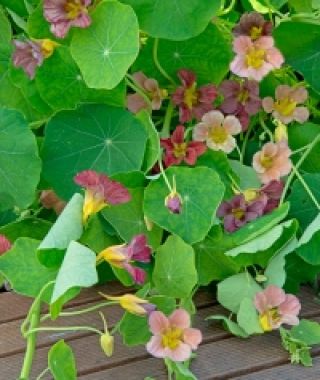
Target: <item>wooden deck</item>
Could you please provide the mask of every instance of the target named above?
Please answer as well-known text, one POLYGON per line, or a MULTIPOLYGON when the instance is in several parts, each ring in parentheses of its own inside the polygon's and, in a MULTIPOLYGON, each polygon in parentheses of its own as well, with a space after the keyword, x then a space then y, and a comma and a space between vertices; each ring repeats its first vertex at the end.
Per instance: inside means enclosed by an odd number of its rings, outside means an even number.
MULTIPOLYGON (((265 380, 320 380, 320 347, 313 350, 314 364, 312 368, 289 365, 287 353, 282 349, 279 336, 273 333, 255 337, 245 340, 233 337, 216 324, 206 323, 205 318, 210 314, 223 312, 221 307, 216 304, 210 294, 202 291, 197 296, 198 313, 193 324, 202 330, 205 339, 198 351, 198 357, 193 361, 192 369, 199 380, 223 380, 227 379, 248 380, 260 379, 265 380)), ((122 345, 120 337, 116 338, 114 355, 110 358, 105 357, 100 348, 97 335, 86 333, 55 333, 47 334, 43 333, 38 336, 38 349, 33 368, 32 380, 47 366, 47 353, 50 346, 57 340, 63 338, 72 346, 77 360, 78 378, 82 380, 142 380, 149 375, 158 380, 163 380, 167 378, 161 360, 150 357, 143 347, 133 348, 128 348, 122 345)), ((23 358, 25 343, 20 334, 20 325, 30 305, 30 299, 9 293, 0 293, 0 380, 16 380, 19 374, 23 358)), ((320 321, 320 306, 311 291, 305 289, 300 296, 303 305, 302 316, 320 321)), ((74 318, 60 318, 56 325, 93 325, 101 329, 103 325, 97 311, 74 318)), ((68 305, 69 310, 92 305, 100 299, 96 289, 84 290, 79 297, 68 305)), ((109 324, 116 322, 122 312, 118 307, 109 307, 107 315, 109 324)), ((122 290, 118 285, 110 285, 106 288, 99 289, 109 293, 120 294, 122 290)), ((52 378, 48 376, 43 379, 52 378)))

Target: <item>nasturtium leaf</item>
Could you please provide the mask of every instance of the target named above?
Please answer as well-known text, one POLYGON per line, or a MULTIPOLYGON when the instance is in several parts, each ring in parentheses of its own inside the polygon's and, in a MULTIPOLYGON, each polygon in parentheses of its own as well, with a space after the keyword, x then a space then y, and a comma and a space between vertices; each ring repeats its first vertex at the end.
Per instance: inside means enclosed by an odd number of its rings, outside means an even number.
POLYGON ((296 339, 302 341, 308 345, 315 345, 320 344, 320 324, 317 322, 304 319, 302 319, 299 324, 299 325, 294 326, 290 331, 291 336, 296 339))
POLYGON ((308 263, 314 265, 320 265, 320 214, 318 213, 317 217, 313 221, 306 229, 300 239, 298 245, 296 249, 297 254, 308 263))
POLYGON ((263 333, 263 331, 260 325, 257 311, 254 305, 253 300, 254 299, 250 298, 244 297, 246 298, 243 298, 240 304, 238 313, 237 314, 237 321, 240 327, 249 335, 263 333))
POLYGON ((0 272, 7 278, 15 292, 32 297, 36 297, 44 285, 56 278, 57 271, 51 268, 47 268, 40 263, 37 257, 36 251, 40 241, 22 237, 15 242, 11 250, 4 255, 0 257, 0 272))
POLYGON ((72 241, 69 245, 60 269, 58 273, 52 296, 50 304, 54 303, 68 291, 74 288, 88 287, 92 286, 98 282, 98 278, 96 268, 96 256, 94 252, 88 248, 74 241, 72 241))
POLYGON ((44 144, 42 154, 44 164, 43 175, 61 197, 66 199, 70 198, 77 188, 73 181, 73 177, 80 171, 90 169, 112 175, 116 173, 134 171, 139 170, 142 164, 147 136, 143 126, 132 114, 123 109, 105 105, 84 105, 73 111, 64 111, 57 114, 51 119, 46 128, 44 144))
POLYGON ((54 380, 76 380, 77 374, 76 365, 74 355, 70 346, 65 343, 64 340, 60 340, 51 347, 48 354, 48 366, 53 376, 54 380))
POLYGON ((171 297, 180 298, 185 298, 189 296, 197 282, 197 273, 195 265, 195 258, 194 251, 191 246, 187 244, 179 237, 174 235, 169 237, 163 245, 157 249, 155 257, 155 265, 153 275, 153 280, 156 287, 160 294, 171 297))
POLYGON ((165 172, 169 180, 172 184, 175 177, 178 192, 182 200, 182 209, 180 214, 172 214, 165 205, 165 199, 170 193, 163 177, 151 182, 145 190, 144 208, 145 214, 148 218, 170 232, 178 235, 188 243, 191 244, 203 240, 207 234, 214 220, 216 211, 224 195, 224 186, 219 177, 212 169, 201 167, 194 168, 178 167, 171 167, 165 172))
POLYGON ((124 0, 124 2, 132 6, 138 16, 140 27, 151 36, 171 40, 185 40, 194 37, 202 32, 206 27, 210 21, 216 14, 220 7, 220 1, 216 0, 204 0, 200 1, 196 0, 160 0, 124 0))
POLYGON ((232 334, 239 337, 243 338, 247 338, 249 336, 238 324, 227 317, 222 315, 214 315, 207 318, 205 319, 211 321, 221 321, 226 329, 232 334))
POLYGON ((11 24, 10 23, 8 19, 2 9, 0 7, 0 28, 1 32, 0 37, 0 44, 10 44, 12 36, 11 24))
POLYGON ((139 29, 137 17, 131 7, 116 1, 103 1, 98 4, 90 15, 92 19, 91 25, 87 28, 74 30, 71 45, 71 53, 79 67, 88 86, 92 88, 100 88, 111 89, 118 85, 125 75, 128 69, 135 60, 139 51, 139 29))
POLYGON ((147 236, 148 242, 155 250, 160 244, 162 236, 162 229, 155 225, 153 225, 151 230, 148 230, 144 217, 143 208, 143 188, 137 188, 135 189, 130 189, 131 199, 129 202, 119 205, 111 207, 106 207, 102 212, 102 214, 107 221, 116 229, 122 239, 128 242, 136 235, 143 234, 147 236))
POLYGON ((12 242, 21 237, 28 237, 36 240, 40 240, 44 238, 44 237, 48 232, 51 227, 51 223, 45 220, 31 217, 29 217, 24 219, 12 222, 0 227, 0 234, 4 235, 12 242))
POLYGON ((131 171, 129 172, 125 172, 116 174, 111 176, 111 179, 121 183, 127 188, 135 189, 138 188, 144 188, 147 182, 145 175, 142 171, 131 171))
POLYGON ((232 276, 219 283, 217 287, 217 298, 220 304, 229 310, 235 313, 238 313, 241 303, 244 298, 252 299, 257 292, 261 291, 261 287, 259 286, 248 272, 237 274, 232 276))
MULTIPOLYGON (((10 223, 14 222, 18 217, 18 215, 12 210, 14 209, 7 209, 5 210, 0 212, 0 226, 3 226, 10 223)), ((1 205, 1 201, 0 203, 1 205)))
POLYGON ((63 259, 65 250, 73 240, 77 240, 81 237, 83 230, 82 214, 83 204, 83 197, 79 194, 74 194, 44 239, 41 243, 38 249, 38 256, 41 263, 49 267, 59 267, 63 259))
POLYGON ((253 168, 242 164, 238 161, 233 160, 229 160, 232 169, 236 174, 240 180, 239 185, 241 189, 245 190, 249 188, 260 188, 261 184, 261 182, 253 168))
POLYGON ((319 25, 311 23, 305 22, 290 21, 281 23, 273 32, 277 46, 284 55, 286 63, 292 66, 296 70, 303 74, 305 80, 312 86, 315 91, 320 92, 320 30, 319 25), (300 38, 292 38, 293 35, 298 35, 300 38))
POLYGON ((288 0, 288 3, 294 8, 296 12, 301 12, 305 13, 312 12, 312 4, 313 0, 288 0))
POLYGON ((35 191, 40 178, 40 169, 41 165, 35 137, 29 128, 27 123, 21 113, 14 110, 0 108, 0 193, 9 194, 12 199, 12 206, 17 206, 21 208, 26 208, 33 202, 35 191))

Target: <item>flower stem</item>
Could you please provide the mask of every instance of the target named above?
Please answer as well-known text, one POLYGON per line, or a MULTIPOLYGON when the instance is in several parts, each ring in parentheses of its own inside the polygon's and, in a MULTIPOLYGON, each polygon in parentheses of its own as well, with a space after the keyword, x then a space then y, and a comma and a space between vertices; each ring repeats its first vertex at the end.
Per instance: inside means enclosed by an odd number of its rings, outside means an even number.
POLYGON ((36 379, 37 380, 41 380, 45 374, 47 374, 50 370, 51 369, 47 368, 46 369, 42 371, 36 379))
POLYGON ((236 3, 236 0, 231 0, 231 1, 228 7, 226 8, 224 8, 225 2, 223 2, 223 5, 221 10, 219 11, 218 16, 222 16, 227 14, 232 11, 232 10, 234 7, 236 3))
POLYGON ((159 71, 162 75, 164 77, 172 84, 175 86, 176 86, 176 84, 172 77, 164 70, 160 63, 158 59, 158 53, 159 39, 157 38, 155 38, 153 48, 153 58, 155 65, 159 71))
POLYGON ((159 158, 158 162, 161 174, 164 179, 165 182, 171 194, 172 192, 173 194, 174 190, 171 185, 167 177, 162 164, 162 160, 160 159, 159 158))
POLYGON ((170 133, 170 129, 171 121, 174 109, 172 102, 169 102, 165 115, 162 129, 160 133, 161 138, 165 138, 169 137, 170 133))
POLYGON ((241 150, 241 163, 243 163, 246 151, 247 144, 252 130, 255 124, 256 123, 250 123, 250 124, 247 131, 246 131, 242 145, 241 150))
POLYGON ((93 332, 99 335, 103 335, 103 333, 99 330, 89 326, 67 326, 63 327, 48 327, 30 328, 28 332, 27 331, 27 336, 33 335, 35 333, 42 332, 46 332, 65 331, 88 331, 93 332))
POLYGON ((265 123, 261 113, 260 112, 259 119, 260 123, 262 127, 269 137, 271 142, 273 142, 274 138, 273 139, 273 135, 272 133, 265 123))
POLYGON ((130 79, 128 79, 129 77, 128 73, 127 76, 125 79, 126 84, 131 88, 144 99, 150 109, 152 109, 152 104, 149 98, 143 90, 131 79, 132 77, 130 76, 130 79))
POLYGON ((318 202, 310 188, 305 181, 298 170, 297 170, 296 166, 293 165, 293 170, 296 176, 300 182, 311 199, 317 208, 319 210, 320 210, 320 206, 319 202, 318 202))

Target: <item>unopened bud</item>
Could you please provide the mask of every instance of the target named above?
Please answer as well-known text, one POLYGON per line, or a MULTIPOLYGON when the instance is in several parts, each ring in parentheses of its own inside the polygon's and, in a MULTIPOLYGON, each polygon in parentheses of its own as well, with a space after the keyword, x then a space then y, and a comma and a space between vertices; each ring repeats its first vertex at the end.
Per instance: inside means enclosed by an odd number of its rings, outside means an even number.
POLYGON ((275 138, 275 142, 279 142, 284 140, 287 141, 288 139, 287 126, 279 121, 277 122, 277 126, 275 129, 274 134, 275 138))
POLYGON ((182 210, 182 200, 180 195, 176 192, 171 192, 165 199, 165 205, 169 210, 171 212, 175 214, 180 214, 182 210))
POLYGON ((105 334, 101 335, 100 340, 100 344, 102 349, 106 355, 106 356, 111 357, 113 353, 114 349, 114 337, 107 332, 105 334))

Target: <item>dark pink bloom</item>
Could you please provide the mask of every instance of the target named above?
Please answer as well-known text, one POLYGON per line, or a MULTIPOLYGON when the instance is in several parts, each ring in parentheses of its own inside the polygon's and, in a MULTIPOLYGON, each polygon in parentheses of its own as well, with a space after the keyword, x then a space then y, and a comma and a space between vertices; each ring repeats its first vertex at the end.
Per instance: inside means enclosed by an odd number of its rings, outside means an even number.
POLYGON ((174 214, 180 214, 182 210, 182 200, 180 195, 176 192, 172 192, 166 197, 165 201, 165 205, 169 210, 171 212, 174 214))
POLYGON ((183 161, 190 165, 194 165, 196 162, 198 157, 204 153, 207 149, 204 143, 195 141, 185 142, 184 134, 185 130, 184 126, 179 125, 172 134, 170 138, 165 139, 161 139, 161 145, 165 150, 164 163, 166 167, 173 165, 178 165, 183 161))
POLYGON ((15 40, 12 42, 15 46, 15 50, 13 54, 13 63, 15 67, 21 67, 29 77, 31 79, 35 78, 35 72, 37 67, 41 66, 44 60, 44 56, 40 44, 34 41, 28 40, 23 41, 15 40))
POLYGON ((265 207, 266 201, 264 197, 250 202, 246 202, 244 195, 240 194, 235 196, 229 201, 224 201, 218 209, 217 213, 218 217, 224 218, 224 226, 225 230, 229 232, 233 232, 240 228, 247 223, 263 215, 263 212, 265 207))
POLYGON ((51 31, 56 37, 60 38, 64 38, 67 34, 70 28, 74 26, 80 28, 84 28, 88 27, 91 23, 91 19, 88 13, 88 7, 91 3, 91 0, 44 0, 43 9, 44 7, 44 16, 49 23, 51 23, 51 31))
POLYGON ((4 235, 0 234, 0 255, 4 254, 6 252, 11 249, 12 246, 11 243, 4 235))
POLYGON ((265 185, 260 189, 260 193, 266 196, 267 200, 266 206, 265 206, 264 210, 264 214, 271 212, 273 210, 279 206, 280 199, 284 188, 284 183, 281 181, 274 180, 265 185))
POLYGON ((254 40, 259 38, 262 36, 270 36, 272 33, 272 22, 265 20, 262 15, 257 12, 249 12, 251 13, 246 13, 242 15, 238 24, 233 28, 233 33, 236 37, 241 36, 248 36, 254 40))
POLYGON ((178 71, 178 76, 183 86, 178 87, 172 96, 172 102, 177 106, 179 106, 179 119, 181 123, 184 123, 190 121, 194 118, 200 120, 204 114, 213 109, 213 102, 217 96, 217 91, 215 86, 210 84, 197 88, 196 75, 190 70, 182 69, 178 71))

